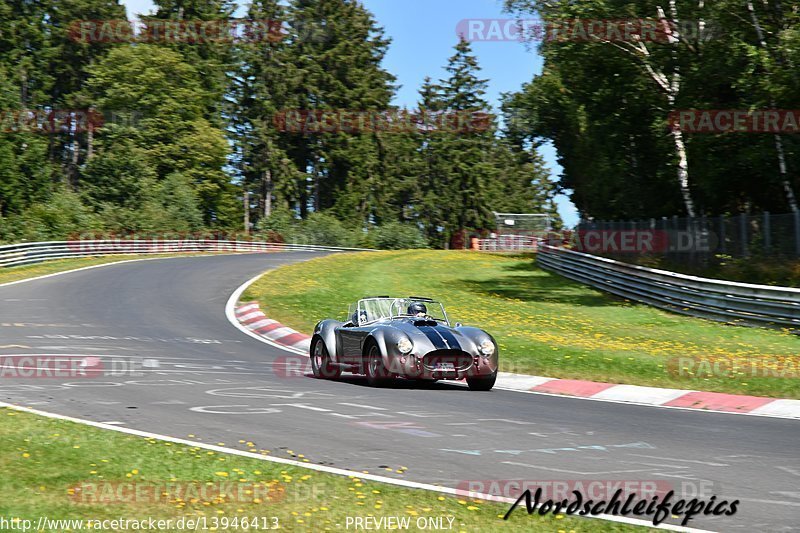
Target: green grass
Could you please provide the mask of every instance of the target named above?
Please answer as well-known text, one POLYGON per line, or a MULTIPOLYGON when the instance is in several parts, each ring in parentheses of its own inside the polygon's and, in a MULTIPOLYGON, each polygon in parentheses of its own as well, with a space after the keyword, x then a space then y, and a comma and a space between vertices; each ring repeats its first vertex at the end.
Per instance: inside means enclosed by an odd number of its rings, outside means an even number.
POLYGON ((718 255, 709 260, 707 264, 688 264, 670 260, 666 257, 647 255, 633 255, 626 257, 610 257, 626 262, 630 262, 651 268, 655 268, 697 276, 746 283, 788 287, 800 287, 800 260, 787 258, 761 257, 734 258, 727 256, 718 255))
MULTIPOLYGON (((205 450, 201 448, 111 432, 0 407, 0 467, 2 474, 3 497, 0 501, 0 517, 37 521, 40 515, 55 519, 161 519, 204 516, 208 518, 277 517, 283 531, 307 531, 344 530, 347 516, 403 516, 412 518, 454 516, 453 531, 563 532, 596 531, 623 532, 648 530, 599 520, 529 516, 518 509, 507 523, 497 516, 504 514, 508 506, 446 496, 433 492, 399 487, 205 450), (212 488, 198 498, 178 498, 177 487, 206 487, 211 483, 212 488), (235 497, 222 500, 216 496, 220 481, 245 489, 222 489, 235 497), (166 497, 157 491, 154 499, 144 490, 151 487, 166 488, 166 497), (142 497, 130 497, 129 487, 140 486, 142 497), (103 487, 126 487, 114 494, 103 487), (93 488, 100 497, 85 496, 93 488), (84 492, 75 491, 76 486, 83 487, 84 492)), ((259 452, 254 443, 241 443, 235 446, 259 452)), ((229 527, 227 531, 241 531, 243 527, 229 527)), ((175 527, 163 531, 181 531, 175 527)))
POLYGON ((555 377, 800 399, 800 338, 786 332, 731 326, 672 314, 616 298, 537 268, 531 255, 505 255, 470 252, 421 250, 334 255, 281 268, 269 273, 247 290, 242 300, 258 300, 267 315, 301 331, 310 332, 317 321, 327 317, 344 318, 349 303, 363 296, 379 294, 428 296, 443 301, 452 320, 482 327, 494 335, 500 344, 501 370, 555 377), (738 371, 725 373, 676 371, 680 357, 702 359, 718 366, 704 366, 725 371, 736 365, 738 371))

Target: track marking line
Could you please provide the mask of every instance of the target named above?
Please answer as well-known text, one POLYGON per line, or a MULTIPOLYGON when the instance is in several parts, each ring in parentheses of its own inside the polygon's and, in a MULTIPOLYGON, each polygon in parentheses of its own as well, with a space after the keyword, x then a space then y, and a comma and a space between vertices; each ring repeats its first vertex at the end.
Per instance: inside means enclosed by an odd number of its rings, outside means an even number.
POLYGON ((679 410, 697 413, 713 414, 720 415, 747 416, 767 418, 773 418, 798 421, 798 417, 776 414, 771 414, 756 412, 742 412, 720 411, 697 409, 689 407, 685 407, 664 405, 658 405, 629 401, 614 400, 594 397, 581 397, 535 391, 528 391, 511 389, 496 385, 493 389, 521 393, 555 397, 580 401, 591 401, 620 404, 660 409, 679 410))
MULTIPOLYGON (((0 406, 48 418, 61 420, 141 437, 154 439, 262 461, 280 464, 342 476, 353 477, 408 488, 426 490, 454 496, 463 496, 463 491, 453 488, 387 477, 355 471, 270 456, 264 456, 251 452, 230 448, 133 429, 111 425, 33 409, 27 407, 0 402, 0 406)), ((596 519, 685 533, 715 533, 711 531, 665 524, 655 526, 649 521, 611 515, 595 515, 587 518, 596 519)), ((517 499, 486 494, 469 493, 471 498, 500 503, 513 504, 517 499)))
POLYGON ((339 402, 339 405, 343 405, 347 406, 367 409, 379 411, 385 411, 388 409, 375 406, 369 406, 361 404, 348 403, 344 402, 339 402))
MULTIPOLYGON (((665 457, 653 456, 641 454, 630 454, 633 456, 654 459, 683 462, 695 463, 704 465, 708 466, 723 467, 727 467, 731 465, 724 463, 718 463, 698 460, 684 459, 665 457)), ((779 466, 778 468, 784 468, 779 466)))
POLYGON ((553 467, 546 467, 532 464, 509 461, 504 461, 501 463, 513 466, 518 466, 536 469, 559 472, 585 476, 592 475, 602 475, 622 473, 650 472, 652 469, 631 469, 607 471, 597 471, 589 472, 555 468, 553 467))
POLYGON ((255 333, 241 324, 238 320, 236 314, 236 305, 239 299, 246 289, 262 277, 274 269, 270 269, 252 278, 240 286, 232 293, 227 302, 225 308, 225 316, 230 323, 240 331, 253 338, 259 341, 275 347, 292 353, 306 355, 306 351, 279 344, 255 333))
POLYGON ((787 506, 800 507, 800 502, 794 502, 771 500, 760 499, 748 498, 739 498, 740 500, 745 501, 764 504, 781 505, 787 506))
POLYGON ((796 476, 800 476, 800 470, 797 470, 790 467, 782 466, 777 466, 775 467, 779 469, 787 472, 791 474, 796 476))
MULTIPOLYGON (((59 276, 72 273, 128 263, 148 261, 165 260, 205 257, 210 257, 234 255, 249 255, 249 253, 226 253, 221 253, 194 255, 190 256, 158 257, 149 257, 133 259, 129 259, 96 265, 92 265, 75 269, 47 274, 0 284, 0 288, 59 276)), ((97 257, 107 257, 109 256, 95 256, 97 257)))

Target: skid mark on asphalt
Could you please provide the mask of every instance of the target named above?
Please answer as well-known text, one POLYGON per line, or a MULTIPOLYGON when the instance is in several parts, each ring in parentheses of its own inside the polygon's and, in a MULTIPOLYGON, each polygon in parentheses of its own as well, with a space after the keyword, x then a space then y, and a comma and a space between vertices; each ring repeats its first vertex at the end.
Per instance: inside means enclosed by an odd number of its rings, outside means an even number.
POLYGON ((367 406, 362 404, 358 404, 343 402, 339 402, 339 405, 349 406, 353 407, 362 408, 372 409, 370 410, 384 411, 388 409, 386 409, 381 407, 371 406, 367 406))
POLYGON ((405 422, 399 421, 385 422, 365 421, 363 422, 356 422, 355 425, 372 429, 395 431, 419 437, 441 437, 442 435, 428 431, 425 427, 416 424, 412 422, 405 422))
POLYGON ((481 450, 467 450, 449 449, 445 449, 441 448, 440 451, 457 453, 467 455, 478 456, 482 455, 482 454, 481 450))
POLYGON ((542 470, 566 473, 585 476, 592 475, 602 475, 626 473, 650 472, 652 469, 631 469, 617 470, 595 471, 584 471, 558 468, 533 464, 509 461, 503 461, 502 464, 504 464, 542 470))
POLYGON ((660 456, 656 456, 640 454, 630 454, 637 457, 672 461, 685 462, 706 465, 706 466, 723 467, 727 467, 731 465, 724 463, 718 463, 698 460, 678 458, 660 456))
POLYGON ((283 389, 277 389, 264 386, 256 387, 249 387, 218 389, 205 391, 206 394, 217 396, 240 398, 250 398, 254 399, 265 398, 293 399, 300 398, 309 399, 307 398, 326 399, 336 397, 333 394, 313 391, 298 391, 283 389))
POLYGON ((777 468, 784 471, 796 476, 800 476, 800 469, 795 469, 790 467, 784 466, 776 466, 776 468, 777 468))

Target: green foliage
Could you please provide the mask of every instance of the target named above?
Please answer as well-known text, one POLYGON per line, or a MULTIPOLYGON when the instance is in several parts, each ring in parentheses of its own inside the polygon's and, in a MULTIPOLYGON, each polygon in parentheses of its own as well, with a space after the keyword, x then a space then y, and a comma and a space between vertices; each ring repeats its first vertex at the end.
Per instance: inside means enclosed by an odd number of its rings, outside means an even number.
POLYGON ((90 206, 97 206, 111 204, 134 209, 148 199, 151 193, 150 189, 157 179, 157 171, 149 159, 146 150, 137 146, 130 140, 122 140, 103 150, 86 164, 82 173, 82 190, 90 206))
POLYGON ((256 224, 257 238, 295 244, 305 244, 386 249, 403 249, 426 248, 428 243, 417 226, 410 223, 391 222, 365 230, 348 226, 339 220, 329 212, 313 212, 304 220, 299 219, 292 213, 284 209, 275 210, 269 217, 264 217, 256 224))
MULTIPOLYGON (((433 131, 421 136, 420 154, 424 162, 420 183, 419 201, 415 203, 419 220, 431 245, 442 247, 449 246, 454 235, 464 230, 480 230, 493 228, 494 222, 492 211, 512 210, 518 212, 551 212, 555 210, 552 201, 554 190, 541 159, 523 142, 507 135, 499 136, 495 122, 492 118, 485 129, 477 128, 473 131, 433 131)), ((436 83, 428 79, 420 92, 420 108, 463 116, 473 113, 486 113, 490 107, 483 98, 487 82, 479 77, 480 68, 468 42, 460 40, 447 66, 449 77, 436 83)))
MULTIPOLYGON (((193 185, 195 194, 199 200, 206 225, 218 218, 220 206, 225 204, 225 196, 232 193, 229 186, 230 178, 223 170, 229 150, 224 132, 204 118, 206 97, 197 70, 185 62, 178 52, 154 45, 138 45, 114 50, 92 69, 94 76, 87 85, 101 107, 110 109, 137 110, 139 121, 138 127, 124 132, 109 131, 109 150, 114 150, 118 137, 125 135, 127 144, 136 143, 136 165, 145 165, 154 172, 156 182, 177 173, 185 177, 184 181, 193 185)), ((90 182, 97 173, 88 172, 84 177, 90 182)), ((111 168, 104 168, 107 175, 119 173, 111 168)), ((105 134, 101 132, 99 144, 103 145, 105 134)), ((86 171, 94 170, 91 160, 86 171)), ((131 163, 119 165, 130 168, 131 163)), ((130 177, 136 180, 136 171, 130 177)), ((120 198, 117 203, 124 206, 120 198)))
POLYGON ((356 245, 358 241, 358 236, 357 231, 347 227, 340 221, 332 215, 322 212, 314 212, 301 222, 300 227, 300 233, 295 236, 296 242, 300 243, 304 240, 310 244, 316 244, 334 246, 352 247, 356 245))
POLYGON ((18 227, 15 240, 25 240, 29 241, 58 239, 68 235, 100 228, 98 218, 81 201, 78 195, 66 189, 61 189, 53 193, 46 203, 35 203, 22 215, 15 221, 18 227))
POLYGON ((291 238, 292 234, 299 222, 293 214, 287 209, 275 209, 269 216, 261 218, 255 226, 257 232, 274 232, 282 235, 284 239, 291 238))
MULTIPOLYGON (((734 1, 657 3, 620 1, 548 2, 540 0, 505 0, 508 11, 522 18, 535 17, 550 21, 661 19, 667 25, 674 17, 682 23, 678 41, 670 42, 663 33, 660 40, 640 42, 544 39, 538 49, 545 59, 542 71, 519 92, 507 95, 503 107, 512 135, 534 144, 547 140, 555 144, 563 170, 559 186, 572 192, 572 200, 584 216, 605 219, 629 219, 683 215, 687 209, 676 178, 680 151, 669 128, 670 112, 683 109, 719 110, 796 109, 800 103, 800 79, 798 75, 798 11, 780 8, 779 3, 734 1), (659 5, 667 12, 659 16, 659 5), (704 33, 696 26, 702 21, 704 33)), ((800 188, 800 142, 795 134, 775 136, 763 133, 683 134, 688 168, 689 191, 699 212, 712 215, 760 210, 783 212, 791 210, 787 188, 800 188), (783 172, 778 144, 783 146, 785 168, 783 172)))
MULTIPOLYGON (((540 161, 525 143, 509 141, 494 128, 471 134, 411 132, 287 133, 275 128, 276 115, 285 110, 341 110, 386 114, 395 91, 395 77, 382 66, 390 42, 372 14, 356 0, 256 0, 247 7, 250 20, 285 20, 283 39, 268 35, 254 42, 86 43, 69 35, 75 20, 124 20, 125 8, 116 0, 0 0, 0 109, 46 112, 52 109, 90 110, 106 120, 46 134, 39 132, 0 133, 0 239, 64 238, 79 225, 112 233, 191 231, 210 228, 229 230, 242 228, 245 190, 252 200, 248 214, 257 231, 272 238, 344 246, 393 247, 446 246, 451 235, 465 228, 489 228, 493 209, 541 211, 552 209, 552 190, 540 161), (65 208, 63 215, 54 211, 55 204, 65 208)), ((485 81, 478 76, 479 67, 466 42, 460 42, 447 67, 447 79, 423 86, 421 106, 426 111, 486 111, 485 81)), ((237 8, 231 0, 156 0, 155 20, 228 20, 237 8)))
POLYGON ((427 244, 426 240, 418 228, 409 224, 402 224, 398 222, 390 222, 382 226, 375 227, 371 232, 371 237, 375 244, 375 248, 390 250, 427 248, 427 244))
POLYGON ((262 237, 266 238, 273 234, 280 235, 282 242, 294 244, 308 244, 332 246, 355 247, 360 243, 360 236, 358 231, 348 227, 331 214, 323 212, 313 212, 304 220, 298 219, 287 210, 283 209, 272 213, 269 217, 262 218, 257 225, 256 229, 262 237))

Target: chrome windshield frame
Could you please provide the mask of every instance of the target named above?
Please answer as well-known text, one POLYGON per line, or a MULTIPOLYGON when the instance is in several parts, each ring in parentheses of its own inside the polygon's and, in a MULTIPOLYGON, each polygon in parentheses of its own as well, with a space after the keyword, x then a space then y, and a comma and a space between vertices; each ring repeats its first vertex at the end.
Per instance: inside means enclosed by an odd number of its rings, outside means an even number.
POLYGON ((403 298, 396 298, 377 297, 360 299, 356 306, 358 313, 359 321, 358 326, 365 326, 385 320, 390 320, 400 318, 407 318, 411 316, 402 310, 413 302, 419 302, 429 306, 437 306, 441 313, 442 318, 431 317, 438 322, 443 322, 445 325, 450 326, 450 322, 443 304, 438 301, 427 299, 403 298), (375 315, 374 311, 376 306, 369 305, 370 302, 380 302, 388 302, 387 310, 380 313, 380 316, 370 318, 371 315, 375 315), (365 315, 369 318, 363 321, 360 318, 365 315))

